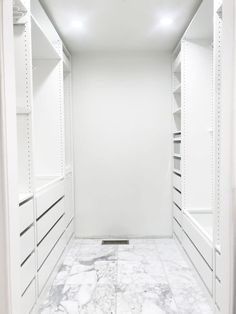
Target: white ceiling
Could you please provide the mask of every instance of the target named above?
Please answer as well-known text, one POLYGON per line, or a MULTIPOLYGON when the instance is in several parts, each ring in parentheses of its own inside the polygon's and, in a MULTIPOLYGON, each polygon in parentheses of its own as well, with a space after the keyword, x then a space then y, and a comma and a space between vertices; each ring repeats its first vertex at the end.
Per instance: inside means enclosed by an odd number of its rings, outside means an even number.
POLYGON ((202 0, 65 0, 41 0, 41 2, 55 23, 57 28, 61 34, 68 47, 72 52, 93 51, 164 51, 173 49, 199 4, 202 0), (171 25, 163 26, 160 21, 164 18, 174 20, 171 25))

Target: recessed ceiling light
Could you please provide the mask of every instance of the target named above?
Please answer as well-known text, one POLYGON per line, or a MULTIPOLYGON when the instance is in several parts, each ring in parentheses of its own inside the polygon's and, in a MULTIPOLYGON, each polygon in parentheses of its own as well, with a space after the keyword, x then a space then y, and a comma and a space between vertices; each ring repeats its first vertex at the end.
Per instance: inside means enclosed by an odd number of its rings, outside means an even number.
POLYGON ((86 27, 84 21, 83 21, 79 19, 77 20, 73 20, 71 23, 71 28, 72 28, 81 32, 85 32, 86 31, 86 27))
POLYGON ((165 27, 169 26, 173 24, 173 19, 169 17, 164 17, 160 19, 160 25, 164 27, 165 27))

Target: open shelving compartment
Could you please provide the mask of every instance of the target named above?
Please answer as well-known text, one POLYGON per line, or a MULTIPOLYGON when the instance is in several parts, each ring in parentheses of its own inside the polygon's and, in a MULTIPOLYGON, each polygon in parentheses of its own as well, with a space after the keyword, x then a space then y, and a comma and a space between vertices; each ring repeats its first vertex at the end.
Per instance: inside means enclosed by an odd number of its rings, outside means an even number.
POLYGON ((29 35, 30 25, 25 21, 29 18, 29 13, 27 9, 27 3, 17 0, 13 2, 14 32, 15 63, 16 87, 16 110, 17 132, 18 154, 17 152, 18 166, 18 182, 19 204, 29 199, 33 196, 33 185, 32 162, 32 117, 31 110, 32 106, 31 87, 31 65, 29 35))
MULTIPOLYGON (((64 142, 63 99, 63 72, 61 55, 58 50, 59 42, 56 49, 54 44, 44 29, 35 17, 31 16, 32 48, 33 82, 33 101, 34 105, 33 112, 34 140, 34 155, 35 185, 36 192, 48 188, 53 184, 62 179, 64 175, 64 142)), ((62 51, 62 43, 61 48, 62 51)))
POLYGON ((184 136, 183 149, 185 162, 184 167, 185 188, 184 203, 184 212, 188 217, 195 224, 199 231, 204 233, 213 246, 213 211, 214 169, 214 163, 213 114, 214 110, 213 105, 213 48, 212 44, 213 40, 213 1, 204 1, 194 19, 187 30, 182 41, 182 47, 184 62, 184 98, 185 100, 183 104, 184 110, 183 128, 184 136))

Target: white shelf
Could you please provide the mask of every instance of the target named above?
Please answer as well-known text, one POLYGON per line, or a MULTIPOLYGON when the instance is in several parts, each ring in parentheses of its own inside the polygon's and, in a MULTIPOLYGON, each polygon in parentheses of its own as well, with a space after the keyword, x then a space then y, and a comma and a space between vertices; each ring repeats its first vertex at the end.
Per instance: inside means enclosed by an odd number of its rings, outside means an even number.
POLYGON ((181 159, 181 154, 174 154, 173 157, 176 158, 181 159))
POLYGON ((177 138, 175 138, 174 137, 173 142, 181 142, 181 137, 177 138))
POLYGON ((181 171, 176 169, 173 169, 173 172, 181 176, 181 171))
POLYGON ((173 113, 173 115, 180 114, 181 112, 181 108, 176 109, 173 113))
POLYGON ((31 110, 27 108, 21 107, 17 107, 16 110, 17 115, 27 115, 31 113, 31 110))
POLYGON ((203 209, 203 210, 196 211, 198 210, 190 211, 185 211, 185 215, 186 213, 190 219, 191 217, 191 219, 200 231, 212 242, 213 240, 213 213, 203 209))
POLYGON ((33 59, 53 59, 60 60, 61 58, 59 54, 52 43, 47 36, 33 16, 31 16, 32 34, 32 53, 33 59))
POLYGON ((181 92, 181 83, 173 90, 173 94, 180 94, 181 92))
POLYGON ((36 192, 40 192, 40 191, 45 189, 57 182, 63 179, 65 177, 60 176, 60 177, 42 176, 44 177, 36 177, 35 181, 36 191, 36 192))
POLYGON ((18 197, 19 204, 33 197, 33 193, 19 193, 19 199, 18 197))
POLYGON ((177 135, 181 134, 181 131, 175 131, 174 130, 173 135, 177 135))

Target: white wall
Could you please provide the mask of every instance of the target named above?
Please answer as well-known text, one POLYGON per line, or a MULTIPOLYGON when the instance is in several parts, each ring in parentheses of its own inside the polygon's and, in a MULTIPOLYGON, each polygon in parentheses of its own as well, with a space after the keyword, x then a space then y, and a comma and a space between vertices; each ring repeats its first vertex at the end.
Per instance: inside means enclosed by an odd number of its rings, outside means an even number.
POLYGON ((153 53, 145 54, 100 54, 75 55, 73 59, 74 143, 75 180, 76 231, 77 236, 83 237, 164 236, 171 235, 172 226, 171 221, 171 109, 171 62, 168 53, 158 55, 153 53))

